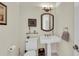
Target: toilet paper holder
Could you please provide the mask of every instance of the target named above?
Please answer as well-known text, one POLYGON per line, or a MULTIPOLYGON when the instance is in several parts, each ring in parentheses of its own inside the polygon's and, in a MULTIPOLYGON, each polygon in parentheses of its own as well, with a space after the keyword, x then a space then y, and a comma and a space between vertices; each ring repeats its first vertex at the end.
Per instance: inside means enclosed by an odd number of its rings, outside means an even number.
POLYGON ((13 46, 9 47, 8 51, 12 53, 14 51, 16 47, 15 45, 11 45, 13 46))
POLYGON ((73 47, 78 53, 79 51, 79 49, 78 45, 75 44, 73 47))

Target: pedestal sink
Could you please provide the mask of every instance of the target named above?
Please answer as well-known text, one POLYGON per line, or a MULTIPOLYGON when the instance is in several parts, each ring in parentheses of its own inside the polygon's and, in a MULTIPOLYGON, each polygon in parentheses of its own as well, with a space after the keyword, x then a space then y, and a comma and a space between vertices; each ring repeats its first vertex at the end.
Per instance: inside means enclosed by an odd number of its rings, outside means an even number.
POLYGON ((60 37, 56 36, 41 36, 40 39, 40 43, 43 44, 47 44, 47 56, 51 56, 51 43, 60 43, 61 39, 60 37))

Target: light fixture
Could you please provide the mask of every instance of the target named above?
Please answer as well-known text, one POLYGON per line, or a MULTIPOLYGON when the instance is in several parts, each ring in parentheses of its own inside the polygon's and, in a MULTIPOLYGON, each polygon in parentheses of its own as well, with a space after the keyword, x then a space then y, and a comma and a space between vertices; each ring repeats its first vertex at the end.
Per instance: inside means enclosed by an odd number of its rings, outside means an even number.
POLYGON ((42 9, 46 12, 48 12, 52 10, 53 5, 42 5, 42 9))
POLYGON ((40 7, 42 7, 42 9, 46 12, 48 12, 52 10, 53 9, 58 8, 56 7, 60 6, 61 2, 54 2, 50 3, 42 3, 41 2, 40 7))

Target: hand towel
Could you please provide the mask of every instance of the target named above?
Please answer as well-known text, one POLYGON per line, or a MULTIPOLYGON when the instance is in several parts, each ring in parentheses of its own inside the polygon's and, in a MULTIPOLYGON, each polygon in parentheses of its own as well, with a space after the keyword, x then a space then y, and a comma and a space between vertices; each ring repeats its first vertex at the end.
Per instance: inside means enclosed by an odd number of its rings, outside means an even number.
POLYGON ((64 31, 62 35, 62 39, 66 41, 69 41, 69 36, 70 36, 68 31, 64 31))

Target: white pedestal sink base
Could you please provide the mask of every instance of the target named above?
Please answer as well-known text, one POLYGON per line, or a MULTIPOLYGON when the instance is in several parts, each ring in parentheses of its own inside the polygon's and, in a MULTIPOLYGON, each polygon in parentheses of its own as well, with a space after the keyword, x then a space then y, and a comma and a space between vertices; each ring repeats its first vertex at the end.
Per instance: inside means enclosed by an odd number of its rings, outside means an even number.
POLYGON ((57 36, 51 36, 45 37, 47 36, 41 36, 40 39, 40 43, 43 44, 47 44, 47 56, 51 56, 51 52, 52 54, 51 49, 51 43, 60 43, 61 42, 61 38, 57 36))
POLYGON ((51 44, 47 44, 47 56, 51 56, 51 44))

